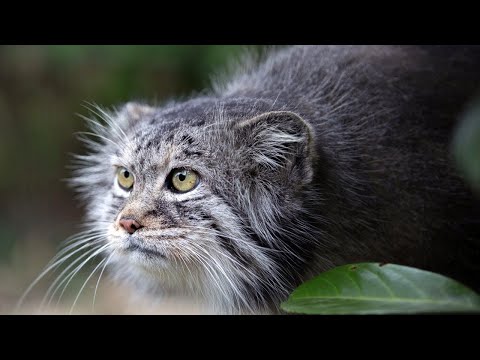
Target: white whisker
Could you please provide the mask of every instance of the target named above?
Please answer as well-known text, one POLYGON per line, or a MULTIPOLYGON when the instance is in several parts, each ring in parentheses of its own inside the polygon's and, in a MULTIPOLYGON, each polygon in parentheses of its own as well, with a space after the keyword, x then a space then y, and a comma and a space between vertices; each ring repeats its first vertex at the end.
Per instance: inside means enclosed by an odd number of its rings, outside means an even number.
POLYGON ((106 258, 102 260, 101 260, 93 270, 91 273, 84 282, 76 296, 74 301, 69 312, 69 314, 72 314, 74 308, 83 290, 90 279, 94 274, 98 268, 99 268, 105 263, 107 259, 106 258))
POLYGON ((81 132, 77 132, 74 134, 81 135, 87 135, 100 138, 101 139, 112 144, 116 147, 119 148, 123 148, 118 144, 114 142, 114 141, 99 134, 91 132, 85 131, 79 131, 81 132))
POLYGON ((45 268, 35 279, 28 287, 22 295, 16 304, 15 311, 18 311, 22 305, 26 297, 30 292, 38 283, 45 275, 79 251, 91 245, 92 244, 87 244, 64 257, 58 259, 59 256, 53 258, 57 258, 54 262, 49 262, 45 268))
MULTIPOLYGON (((89 249, 78 257, 67 266, 57 277, 52 283, 47 290, 41 302, 41 306, 42 308, 46 300, 50 297, 47 305, 51 305, 50 304, 53 298, 58 290, 58 287, 62 285, 66 280, 66 276, 62 281, 62 278, 66 272, 82 259, 90 254, 100 247, 95 245, 99 245, 102 241, 102 239, 99 239, 94 242, 84 245, 82 248, 78 249, 67 257, 68 258, 82 250, 90 246, 96 246, 92 249, 89 249), (55 287, 55 291, 50 295, 50 294, 55 287), (56 286, 59 281, 62 282, 56 286)), ((65 261, 66 259, 62 260, 65 261)))
MULTIPOLYGON (((110 244, 106 244, 97 249, 92 253, 90 254, 86 260, 85 260, 72 271, 62 282, 62 283, 67 279, 68 279, 61 292, 57 301, 57 305, 58 305, 64 293, 71 281, 75 276, 83 267, 88 262, 103 251, 110 246, 110 244)), ((60 283, 57 288, 58 290, 58 287, 62 285, 60 283)))
POLYGON ((101 271, 95 287, 92 304, 92 312, 94 312, 95 303, 97 291, 103 274, 109 262, 113 256, 115 252, 116 251, 112 251, 112 252, 107 259, 107 260, 104 264, 104 265, 101 271))

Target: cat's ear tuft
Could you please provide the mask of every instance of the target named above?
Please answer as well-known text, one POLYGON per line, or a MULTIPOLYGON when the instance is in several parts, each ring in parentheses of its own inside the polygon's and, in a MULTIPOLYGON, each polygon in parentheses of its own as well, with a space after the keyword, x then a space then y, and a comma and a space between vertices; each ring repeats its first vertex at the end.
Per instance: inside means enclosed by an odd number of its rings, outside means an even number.
POLYGON ((271 111, 237 123, 236 127, 240 134, 241 141, 244 145, 244 151, 256 167, 282 172, 291 180, 297 180, 304 184, 309 183, 313 177, 313 165, 312 165, 314 154, 313 135, 313 131, 309 124, 303 120, 300 116, 292 112, 286 111, 271 111))
POLYGON ((117 114, 117 122, 122 128, 127 129, 136 123, 141 119, 153 116, 155 109, 148 105, 136 102, 128 102, 121 107, 117 114))

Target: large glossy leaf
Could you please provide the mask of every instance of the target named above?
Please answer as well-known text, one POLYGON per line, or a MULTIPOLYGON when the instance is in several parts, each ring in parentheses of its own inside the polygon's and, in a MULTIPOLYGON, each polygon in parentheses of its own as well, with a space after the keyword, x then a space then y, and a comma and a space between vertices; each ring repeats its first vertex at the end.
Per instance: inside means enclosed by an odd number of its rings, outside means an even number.
POLYGON ((340 266, 324 273, 298 287, 282 305, 282 309, 288 312, 310 314, 382 314, 401 313, 480 312, 480 297, 473 291, 458 282, 438 274, 414 268, 392 264, 363 263, 340 266))

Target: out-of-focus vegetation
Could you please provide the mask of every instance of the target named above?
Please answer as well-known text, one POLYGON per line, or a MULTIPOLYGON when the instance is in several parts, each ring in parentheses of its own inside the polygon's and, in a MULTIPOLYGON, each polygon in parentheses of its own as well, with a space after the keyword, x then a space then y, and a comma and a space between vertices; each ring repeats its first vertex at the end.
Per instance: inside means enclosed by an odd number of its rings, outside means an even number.
POLYGON ((478 95, 467 108, 459 123, 458 128, 454 137, 453 146, 454 155, 458 166, 464 175, 467 182, 469 182, 476 194, 480 196, 480 95, 478 95))
MULTIPOLYGON (((23 291, 53 255, 60 241, 78 231, 82 212, 72 193, 62 180, 70 175, 66 167, 70 161, 69 153, 82 152, 82 146, 72 133, 86 129, 84 121, 76 113, 87 115, 87 111, 82 105, 87 100, 107 107, 118 105, 125 101, 139 99, 153 102, 188 94, 208 86, 211 73, 223 68, 228 59, 240 53, 242 48, 238 46, 2 46, 0 50, 0 199, 0 313, 7 313, 23 291)), ((34 290, 29 312, 35 312, 35 295, 42 296, 45 289, 39 289, 37 294, 34 290)), ((106 304, 102 311, 111 312, 121 311, 110 307, 106 304)), ((107 293, 107 298, 119 298, 107 293)))

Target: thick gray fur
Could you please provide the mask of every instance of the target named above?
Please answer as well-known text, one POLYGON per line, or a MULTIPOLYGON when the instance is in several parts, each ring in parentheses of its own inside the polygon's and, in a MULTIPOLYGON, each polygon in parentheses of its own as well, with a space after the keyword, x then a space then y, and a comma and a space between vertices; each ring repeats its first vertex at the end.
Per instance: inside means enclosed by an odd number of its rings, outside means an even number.
POLYGON ((272 50, 258 59, 244 59, 230 78, 215 83, 213 90, 181 102, 173 102, 161 107, 129 102, 117 112, 99 113, 108 125, 93 124, 99 142, 89 142, 91 154, 79 157, 79 167, 71 180, 87 204, 87 224, 104 234, 112 273, 137 285, 155 296, 178 294, 197 298, 218 313, 274 312, 296 286, 320 272, 342 264, 367 261, 389 262, 413 266, 446 274, 477 288, 479 284, 479 249, 480 217, 479 204, 455 168, 450 153, 450 142, 459 113, 480 86, 480 48, 472 46, 296 46, 272 50), (198 172, 201 182, 194 191, 177 195, 170 190, 166 181, 171 169, 185 166, 198 172), (120 190, 115 180, 115 166, 125 166, 135 177, 135 185, 130 193, 120 190), (145 227, 130 236, 116 224, 120 216, 133 217, 145 227), (142 253, 142 245, 151 250, 142 253))

